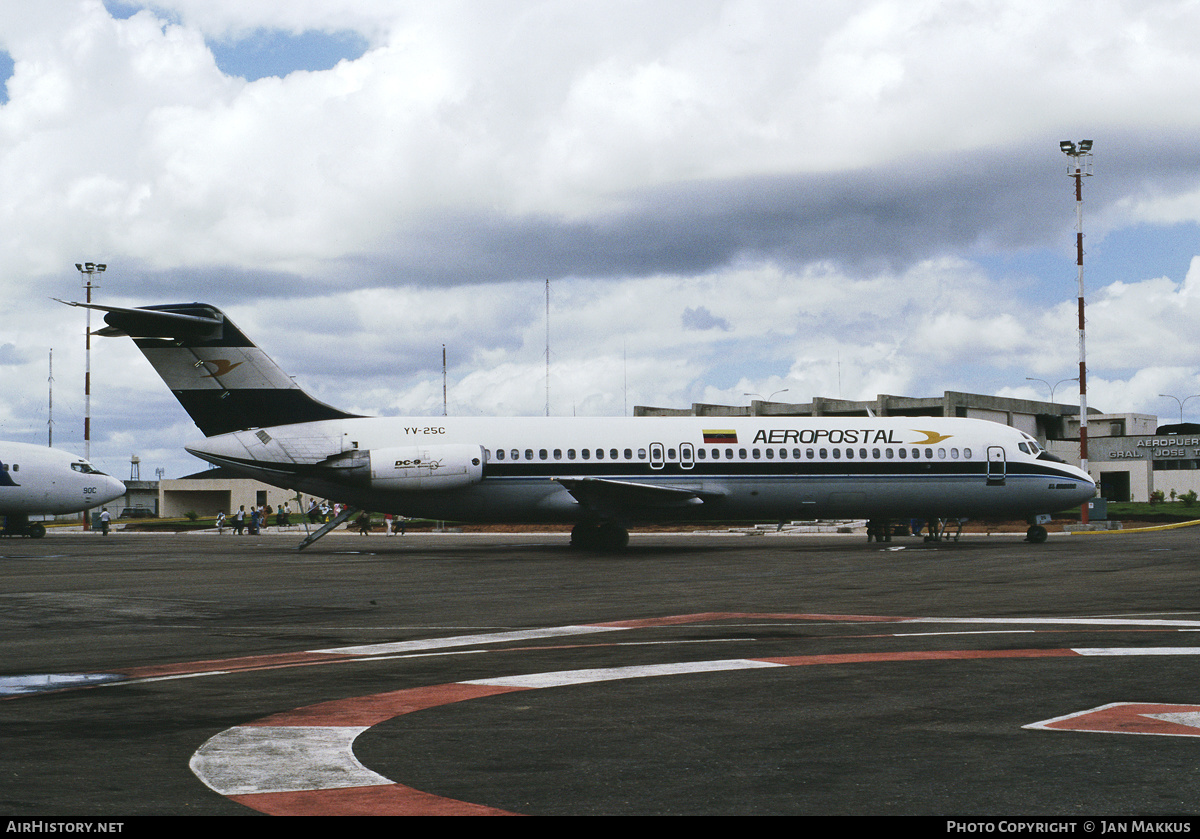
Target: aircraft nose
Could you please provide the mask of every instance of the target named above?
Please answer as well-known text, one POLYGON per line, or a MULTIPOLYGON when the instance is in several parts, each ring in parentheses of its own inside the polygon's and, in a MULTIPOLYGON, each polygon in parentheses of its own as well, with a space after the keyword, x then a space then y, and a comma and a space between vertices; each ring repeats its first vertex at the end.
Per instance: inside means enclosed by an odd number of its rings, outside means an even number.
POLYGON ((123 482, 110 476, 106 476, 108 483, 106 489, 106 497, 102 503, 106 503, 122 496, 126 494, 126 487, 123 482))

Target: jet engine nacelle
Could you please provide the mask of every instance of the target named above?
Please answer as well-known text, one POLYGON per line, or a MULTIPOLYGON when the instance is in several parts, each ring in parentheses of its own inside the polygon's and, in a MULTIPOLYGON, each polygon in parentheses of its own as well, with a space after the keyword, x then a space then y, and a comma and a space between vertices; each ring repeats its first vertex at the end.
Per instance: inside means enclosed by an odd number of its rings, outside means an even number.
POLYGON ((390 447, 369 450, 370 486, 375 489, 400 491, 445 490, 465 487, 481 482, 483 475, 484 452, 480 445, 448 444, 444 445, 390 447))

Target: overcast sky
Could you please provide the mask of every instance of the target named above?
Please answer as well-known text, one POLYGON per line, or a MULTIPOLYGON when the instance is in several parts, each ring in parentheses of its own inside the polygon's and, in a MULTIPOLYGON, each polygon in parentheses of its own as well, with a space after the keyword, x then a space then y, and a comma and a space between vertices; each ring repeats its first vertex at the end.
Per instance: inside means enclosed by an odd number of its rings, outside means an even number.
MULTIPOLYGON (((54 349, 54 445, 82 453, 84 315, 49 298, 82 299, 76 261, 107 262, 96 301, 131 306, 199 300, 217 305, 304 386, 333 405, 372 415, 441 415, 441 344, 447 345, 451 415, 543 415, 545 408, 546 279, 550 279, 551 414, 622 415, 635 405, 748 404, 747 392, 803 403, 818 395, 862 400, 883 393, 933 397, 948 389, 1046 399, 1049 383, 1077 375, 1074 187, 1059 140, 1094 139, 1094 176, 1084 182, 1090 406, 1179 418, 1171 395, 1200 394, 1200 51, 1200 4, 1183 0, 919 0, 635 0, 467 0, 162 0, 0 0, 0 279, 6 315, 0 341, 0 439, 46 442, 48 357, 54 349)), ((202 466, 180 448, 200 434, 127 338, 93 340, 92 460, 126 478, 131 453, 140 455, 142 477, 179 476, 202 466)), ((1079 401, 1070 382, 1057 388, 1057 402, 1079 401)), ((1200 421, 1200 398, 1184 414, 1200 421)))

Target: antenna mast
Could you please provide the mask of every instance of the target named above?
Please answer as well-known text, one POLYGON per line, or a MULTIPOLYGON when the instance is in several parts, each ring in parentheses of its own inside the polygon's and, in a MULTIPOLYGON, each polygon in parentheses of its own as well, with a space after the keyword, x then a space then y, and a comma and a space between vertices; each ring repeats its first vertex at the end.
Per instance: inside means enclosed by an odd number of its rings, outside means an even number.
POLYGON ((48 447, 53 447, 53 384, 54 380, 53 373, 53 350, 52 347, 49 351, 48 400, 48 447))

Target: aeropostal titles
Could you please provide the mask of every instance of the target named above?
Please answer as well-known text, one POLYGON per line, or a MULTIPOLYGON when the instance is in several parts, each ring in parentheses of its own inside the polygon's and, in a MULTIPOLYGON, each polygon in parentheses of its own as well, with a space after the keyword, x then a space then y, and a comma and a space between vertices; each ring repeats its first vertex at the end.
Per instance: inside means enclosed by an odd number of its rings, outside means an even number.
POLYGON ((823 442, 833 445, 840 444, 862 444, 866 445, 883 444, 901 445, 905 442, 895 438, 895 430, 865 429, 764 429, 756 432, 752 444, 815 444, 823 442))

